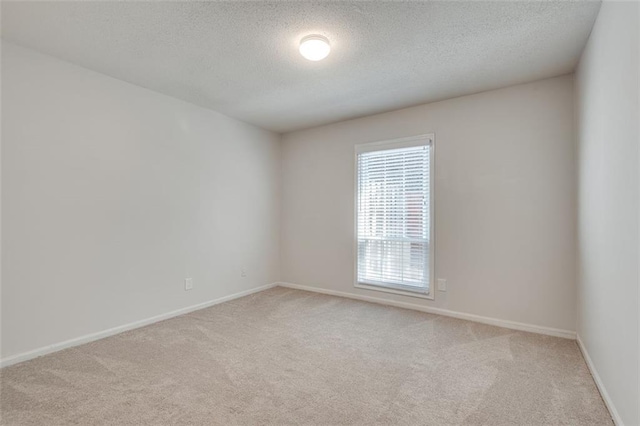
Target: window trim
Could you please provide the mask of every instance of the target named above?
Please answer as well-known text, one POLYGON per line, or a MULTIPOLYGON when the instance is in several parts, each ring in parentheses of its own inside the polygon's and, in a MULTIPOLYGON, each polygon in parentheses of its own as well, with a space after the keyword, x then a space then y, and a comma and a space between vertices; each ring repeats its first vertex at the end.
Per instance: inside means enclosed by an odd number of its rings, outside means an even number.
POLYGON ((354 146, 354 243, 353 251, 354 257, 354 287, 356 288, 434 300, 435 290, 435 187, 435 163, 436 149, 434 133, 430 133, 396 139, 358 144, 354 146), (425 141, 431 145, 429 176, 430 205, 429 258, 429 287, 428 292, 412 289, 407 289, 402 286, 395 286, 391 284, 377 284, 366 282, 358 282, 358 165, 358 154, 389 149, 403 148, 424 145, 425 141))

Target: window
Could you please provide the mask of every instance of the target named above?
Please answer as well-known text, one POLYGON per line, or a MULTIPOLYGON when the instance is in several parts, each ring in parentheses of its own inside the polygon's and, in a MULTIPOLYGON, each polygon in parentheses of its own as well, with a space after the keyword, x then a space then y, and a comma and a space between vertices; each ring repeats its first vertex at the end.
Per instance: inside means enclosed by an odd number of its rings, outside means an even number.
POLYGON ((434 258, 433 247, 433 175, 434 139, 432 134, 398 140, 356 146, 356 197, 356 229, 357 247, 356 286, 431 297, 434 258))

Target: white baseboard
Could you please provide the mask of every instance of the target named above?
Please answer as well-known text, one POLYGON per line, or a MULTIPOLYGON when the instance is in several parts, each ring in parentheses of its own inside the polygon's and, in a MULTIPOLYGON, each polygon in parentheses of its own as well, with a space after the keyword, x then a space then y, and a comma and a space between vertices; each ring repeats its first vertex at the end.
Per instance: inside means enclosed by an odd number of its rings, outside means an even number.
MULTIPOLYGON (((12 365, 44 355, 97 340, 130 330, 138 328, 167 319, 242 297, 278 286, 343 297, 392 306, 452 317, 506 328, 565 338, 572 339, 576 338, 575 332, 486 317, 404 302, 319 288, 283 282, 277 282, 216 299, 131 323, 43 347, 19 354, 0 359, 0 368, 12 365)), ((594 378, 596 378, 595 370, 593 370, 594 378)), ((583 351, 587 360, 586 352, 583 351)))
POLYGON ((130 330, 138 328, 171 318, 198 310, 269 289, 275 287, 278 283, 273 283, 219 298, 145 319, 109 329, 75 338, 22 353, 0 359, 0 368, 9 366, 51 353, 97 340, 130 330))
POLYGON ((606 406, 616 426, 625 426, 611 399, 587 351, 578 333, 576 336, 577 343, 580 350, 599 391, 606 406))
POLYGON ((564 338, 575 340, 576 334, 574 331, 552 328, 482 316, 422 305, 407 302, 403 302, 375 297, 319 288, 284 282, 280 282, 276 285, 283 287, 337 296, 397 307, 409 309, 461 319, 511 329, 564 338))

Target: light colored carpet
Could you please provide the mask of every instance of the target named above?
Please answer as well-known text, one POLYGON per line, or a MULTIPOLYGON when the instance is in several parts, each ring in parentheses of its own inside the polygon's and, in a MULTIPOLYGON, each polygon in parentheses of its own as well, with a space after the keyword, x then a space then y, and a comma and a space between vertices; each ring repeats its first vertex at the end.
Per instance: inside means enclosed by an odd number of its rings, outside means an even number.
POLYGON ((230 425, 248 424, 363 425, 386 424, 423 425, 608 425, 613 424, 574 341, 514 331, 435 315, 289 289, 277 288, 3 369, 0 373, 2 424, 11 425, 230 425))

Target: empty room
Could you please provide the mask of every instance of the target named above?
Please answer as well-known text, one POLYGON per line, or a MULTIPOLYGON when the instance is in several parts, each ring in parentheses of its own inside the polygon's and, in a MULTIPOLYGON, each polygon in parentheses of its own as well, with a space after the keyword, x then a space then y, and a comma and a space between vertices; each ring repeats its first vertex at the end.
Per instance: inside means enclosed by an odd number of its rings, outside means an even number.
POLYGON ((0 323, 0 425, 217 425, 640 426, 640 65, 640 1, 7 1, 0 1, 1 250, 0 323))

